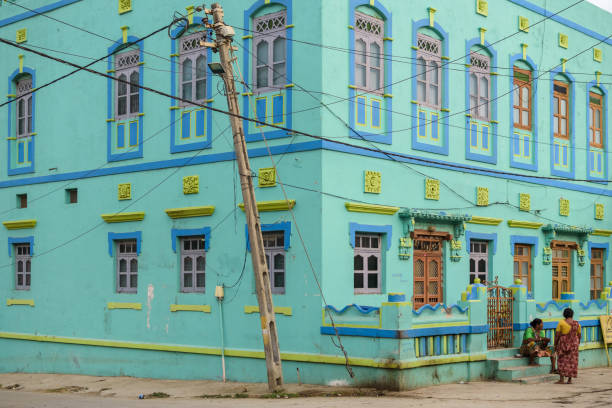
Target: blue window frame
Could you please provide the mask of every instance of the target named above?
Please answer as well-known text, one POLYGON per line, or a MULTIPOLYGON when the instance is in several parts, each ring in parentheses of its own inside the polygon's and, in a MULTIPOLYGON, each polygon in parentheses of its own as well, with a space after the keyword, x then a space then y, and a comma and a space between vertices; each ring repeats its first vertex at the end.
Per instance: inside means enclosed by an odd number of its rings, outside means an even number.
POLYGON ((538 118, 537 94, 538 80, 533 80, 533 73, 537 72, 537 65, 529 56, 521 54, 517 54, 510 57, 510 67, 516 67, 520 69, 519 74, 509 75, 510 89, 515 90, 509 94, 509 134, 512 135, 512 148, 509 153, 510 159, 510 167, 533 171, 538 171, 538 151, 535 147, 538 142, 538 128, 535 124, 539 123, 538 118), (512 108, 519 102, 514 103, 520 90, 515 88, 515 75, 521 75, 520 71, 531 71, 531 76, 524 81, 530 83, 531 94, 527 96, 531 98, 530 107, 531 118, 527 118, 526 123, 521 116, 519 119, 531 129, 523 129, 515 126, 515 109, 512 108))
MULTIPOLYGON (((276 0, 272 3, 268 0, 258 0, 245 10, 243 16, 243 27, 248 28, 253 35, 243 38, 243 75, 245 79, 254 78, 254 85, 250 87, 244 86, 242 96, 242 111, 245 116, 257 119, 264 122, 292 127, 292 120, 293 86, 292 79, 293 57, 293 22, 292 18, 293 0, 276 0), (269 17, 272 22, 273 29, 264 23, 269 17)), ((286 131, 244 120, 245 138, 247 142, 263 140, 262 133, 266 140, 291 136, 286 131)))
POLYGON ((30 173, 34 172, 35 155, 36 117, 36 92, 31 92, 36 86, 36 74, 34 69, 22 66, 20 62, 21 67, 17 69, 8 77, 9 101, 13 102, 8 104, 7 111, 8 116, 7 121, 7 175, 14 175, 30 173))
POLYGON ((449 35, 436 21, 431 27, 429 19, 423 19, 413 22, 412 28, 413 48, 412 52, 413 62, 411 113, 416 122, 411 131, 412 135, 412 149, 445 155, 449 154, 449 129, 448 125, 449 101, 448 85, 449 81, 449 72, 447 68, 449 35))
POLYGON ((587 116, 586 121, 587 136, 586 141, 587 149, 586 153, 587 175, 588 180, 605 182, 608 178, 609 171, 608 166, 608 93, 606 88, 597 81, 593 81, 587 84, 586 101, 587 116))
POLYGON ((207 32, 202 24, 202 17, 192 16, 193 20, 189 27, 179 26, 172 33, 172 37, 177 39, 171 41, 171 95, 196 102, 195 105, 171 99, 170 114, 170 153, 177 153, 203 149, 212 147, 212 111, 199 105, 209 106, 213 103, 212 94, 212 75, 208 67, 207 62, 212 60, 212 49, 200 46, 200 40, 207 40, 207 32))
POLYGON ((143 157, 143 90, 138 87, 143 85, 143 44, 139 43, 131 46, 128 44, 140 40, 135 36, 127 36, 118 40, 108 49, 107 68, 119 81, 108 78, 107 84, 107 161, 119 161, 143 157))

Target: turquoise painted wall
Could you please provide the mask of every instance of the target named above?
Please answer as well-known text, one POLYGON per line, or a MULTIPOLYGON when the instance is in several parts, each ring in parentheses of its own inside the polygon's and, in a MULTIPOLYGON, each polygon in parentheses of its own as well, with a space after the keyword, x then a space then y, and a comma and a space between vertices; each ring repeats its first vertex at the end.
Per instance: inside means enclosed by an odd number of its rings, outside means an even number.
MULTIPOLYGON (((261 223, 291 222, 291 245, 287 252, 287 292, 273 297, 276 306, 291 307, 292 316, 277 315, 281 351, 304 354, 313 360, 342 355, 326 335, 321 335, 321 296, 312 274, 319 278, 327 304, 340 308, 350 304, 380 306, 390 292, 404 292, 411 300, 413 259, 399 260, 397 247, 404 228, 399 216, 346 211, 346 201, 502 219, 498 226, 467 223, 464 230, 474 234, 496 234, 496 252, 489 257, 490 276, 506 286, 513 284, 511 236, 527 236, 539 239, 533 262, 533 295, 537 303, 551 299, 551 266, 542 263, 545 234, 539 229, 510 228, 507 220, 577 225, 612 231, 610 189, 606 183, 525 178, 532 175, 551 177, 550 122, 550 73, 538 80, 537 172, 510 166, 508 89, 511 57, 521 53, 521 43, 528 44, 527 55, 544 72, 599 41, 609 26, 611 15, 585 3, 560 14, 565 20, 549 20, 504 39, 518 30, 518 16, 527 17, 532 24, 545 17, 537 13, 544 1, 489 1, 488 17, 475 13, 475 2, 415 1, 362 2, 358 1, 309 3, 295 0, 272 4, 242 0, 224 3, 226 22, 236 27, 238 65, 249 83, 252 77, 251 56, 242 49, 246 9, 252 17, 286 7, 292 25, 288 69, 294 86, 280 92, 292 103, 291 128, 326 137, 328 142, 288 133, 267 140, 288 198, 297 200, 293 215, 286 211, 262 212, 261 223), (385 62, 390 95, 384 96, 383 128, 375 132, 390 134, 391 143, 367 143, 351 130, 351 62, 351 16, 355 7, 368 14, 385 16, 389 29, 384 51, 394 56, 385 62), (428 18, 427 6, 437 9, 434 20, 448 34, 444 54, 451 62, 443 84, 449 109, 447 155, 421 150, 412 142, 413 114, 413 31, 415 22, 428 18), (466 103, 465 58, 467 41, 479 38, 479 26, 496 53, 497 119, 497 156, 494 164, 466 158, 466 103), (381 294, 354 295, 349 223, 391 226, 392 235, 385 238, 381 294), (381 194, 364 193, 365 170, 381 172, 381 194), (424 199, 425 178, 441 180, 439 201, 424 199), (476 186, 488 187, 490 206, 476 206, 476 186), (531 212, 518 211, 519 192, 531 195, 531 212), (408 156, 401 164, 377 152, 378 148, 408 156), (559 198, 570 200, 570 217, 559 216, 559 198), (604 220, 594 220, 595 203, 605 205, 604 220), (569 35, 569 49, 558 47, 558 32, 569 35), (301 244, 303 237, 314 272, 301 244), (445 167, 446 162, 470 169, 445 167)), ((214 295, 215 284, 230 286, 241 277, 246 245, 244 212, 235 209, 242 200, 231 153, 233 148, 226 115, 210 114, 210 148, 171 153, 171 100, 145 91, 142 102, 143 157, 109 162, 107 156, 107 79, 82 72, 35 93, 35 161, 31 173, 8 175, 8 141, 0 145, 0 209, 3 221, 37 219, 36 228, 1 231, 0 244, 6 245, 0 260, 0 332, 108 341, 220 348, 219 308, 214 295), (171 228, 211 228, 205 294, 180 293, 178 255, 172 251, 171 228), (142 231, 138 294, 115 294, 114 258, 108 254, 108 233, 142 231), (13 258, 7 255, 9 238, 34 237, 31 291, 15 291, 13 258), (166 208, 215 205, 213 216, 172 220, 163 212, 166 208), (99 215, 121 211, 145 211, 143 221, 105 224, 99 215), (169 311, 170 304, 211 304, 211 313, 169 311), (199 175, 199 194, 183 195, 182 177, 199 175), (108 310, 107 302, 141 302, 143 310, 108 310), (117 184, 132 183, 132 201, 117 201, 117 184), (79 204, 65 204, 65 188, 79 189, 79 204), (7 299, 33 299, 36 306, 6 306, 7 299), (16 194, 28 194, 28 209, 15 209, 16 194)), ((131 36, 142 37, 169 22, 175 9, 184 13, 189 1, 135 3, 132 11, 118 15, 116 2, 39 0, 23 7, 49 7, 49 16, 99 34, 101 38, 39 16, 22 19, 23 8, 6 3, 0 5, 0 37, 14 39, 18 29, 27 28, 26 45, 82 65, 102 56, 115 41, 121 40, 123 25, 131 36)), ((50 371, 180 378, 220 378, 219 357, 185 353, 120 349, 1 339, 0 365, 7 371, 50 371)), ((258 315, 244 313, 244 305, 256 305, 249 257, 238 286, 225 289, 225 347, 245 352, 262 350, 258 315)), ((603 63, 594 61, 591 49, 565 65, 574 78, 575 110, 570 118, 575 123, 575 180, 587 179, 586 94, 597 69, 605 74, 611 42, 596 46, 603 50, 603 63)), ((171 93, 172 42, 163 32, 143 42, 142 84, 171 93)), ((414 340, 342 336, 349 355, 375 361, 414 360, 414 340)), ((11 47, 0 47, 0 76, 4 76, 6 95, 14 93, 8 79, 19 66, 18 54, 24 54, 23 66, 35 71, 36 88, 72 70, 68 67, 11 47)), ((447 242, 444 251, 444 303, 459 303, 469 281, 466 233, 462 238, 461 261, 452 263, 447 242)), ((289 360, 285 365, 285 380, 295 381, 298 366, 304 382, 320 383, 337 379, 350 381, 341 363, 323 365, 289 360)), ((233 380, 260 381, 266 379, 263 360, 228 356, 228 377, 233 380)), ((402 378, 403 372, 357 365, 355 383, 421 385, 402 378)), ((581 301, 589 298, 589 258, 582 267, 572 258, 572 289, 581 301)), ((251 169, 272 167, 264 141, 250 141, 251 169)), ((285 199, 280 185, 272 188, 255 188, 258 201, 285 199)), ((213 108, 227 109, 218 79, 213 77, 210 88, 213 108)), ((467 363, 439 369, 448 380, 466 378, 467 363)), ((252 118, 254 97, 240 95, 242 112, 252 118)), ((0 111, 2 130, 15 120, 5 105, 0 111)), ((446 322, 433 312, 419 317, 418 324, 446 322)), ((589 242, 609 245, 609 235, 590 235, 589 242)), ((483 352, 481 333, 471 341, 473 351, 483 352)), ((473 379, 485 372, 481 362, 472 366, 473 379)), ((108 68, 106 59, 92 67, 104 73, 108 68)), ((453 233, 451 225, 434 224, 437 230, 453 233)), ((565 0, 554 3, 554 12, 571 4, 565 0)), ((607 256, 604 281, 612 280, 607 256)), ((423 368, 428 382, 433 369, 423 368)), ((427 228, 430 224, 418 221, 416 228, 427 228)), ((604 74, 601 87, 611 88, 604 74)), ((573 234, 557 239, 577 240, 573 234)), ((248 132, 259 137, 251 124, 248 132)), ((612 162, 606 154, 606 171, 612 162)))

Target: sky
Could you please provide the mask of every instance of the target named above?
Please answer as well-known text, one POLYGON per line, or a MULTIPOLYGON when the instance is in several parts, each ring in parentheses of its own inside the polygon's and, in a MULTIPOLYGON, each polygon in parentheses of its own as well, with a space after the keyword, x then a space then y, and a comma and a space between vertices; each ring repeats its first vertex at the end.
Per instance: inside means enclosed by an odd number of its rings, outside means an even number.
POLYGON ((612 0, 587 0, 587 1, 612 13, 612 0))

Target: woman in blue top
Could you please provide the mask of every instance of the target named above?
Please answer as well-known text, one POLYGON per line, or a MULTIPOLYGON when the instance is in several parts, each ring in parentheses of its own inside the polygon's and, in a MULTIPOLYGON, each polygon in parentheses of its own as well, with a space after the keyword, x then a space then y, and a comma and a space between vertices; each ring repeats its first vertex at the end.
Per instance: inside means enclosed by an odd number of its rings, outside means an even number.
POLYGON ((539 365, 535 360, 536 357, 551 357, 551 373, 556 372, 555 367, 555 357, 549 344, 551 339, 545 337, 545 332, 543 329, 543 323, 541 319, 537 318, 530 323, 530 327, 524 332, 523 343, 520 349, 520 354, 526 357, 529 357, 529 365, 539 365))

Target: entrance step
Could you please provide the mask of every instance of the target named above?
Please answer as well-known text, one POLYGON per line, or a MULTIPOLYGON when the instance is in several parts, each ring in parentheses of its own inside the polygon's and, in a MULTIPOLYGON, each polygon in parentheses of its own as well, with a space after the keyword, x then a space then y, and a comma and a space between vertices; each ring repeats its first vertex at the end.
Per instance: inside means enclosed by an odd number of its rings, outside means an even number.
POLYGON ((551 383, 556 381, 560 378, 558 374, 545 374, 543 375, 539 375, 535 376, 518 378, 512 381, 513 382, 524 384, 532 384, 547 383, 551 383))
POLYGON ((501 349, 496 349, 488 350, 487 355, 489 360, 490 359, 494 359, 508 357, 513 357, 519 353, 519 349, 517 348, 499 348, 501 349))
POLYGON ((490 377, 499 381, 526 383, 548 382, 558 376, 549 374, 550 370, 550 358, 546 357, 535 359, 541 365, 537 366, 532 366, 528 365, 529 361, 527 357, 515 357, 519 350, 516 348, 489 350, 487 358, 487 366, 490 377))

